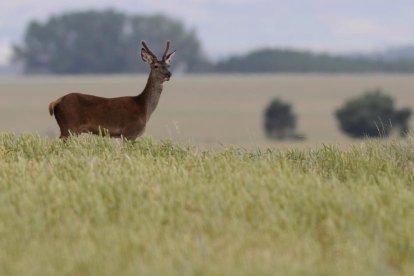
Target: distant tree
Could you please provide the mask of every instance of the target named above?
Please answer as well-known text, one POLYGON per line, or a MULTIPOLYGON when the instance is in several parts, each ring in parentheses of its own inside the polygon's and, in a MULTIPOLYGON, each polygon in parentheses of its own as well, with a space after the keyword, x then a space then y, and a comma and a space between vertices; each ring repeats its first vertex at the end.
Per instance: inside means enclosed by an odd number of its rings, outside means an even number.
POLYGON ((226 59, 221 60, 215 65, 214 70, 221 72, 255 73, 284 72, 296 72, 300 73, 317 72, 325 72, 329 73, 342 72, 414 72, 414 60, 401 60, 392 61, 378 60, 355 56, 344 56, 289 49, 276 49, 266 48, 254 50, 244 55, 232 56, 226 59))
POLYGON ((112 10, 96 11, 73 12, 50 17, 44 24, 33 20, 27 27, 24 39, 23 45, 15 47, 15 56, 24 63, 28 73, 40 72, 80 74, 85 73, 105 73, 143 71, 147 69, 139 60, 139 50, 140 40, 145 40, 157 50, 161 51, 165 44, 165 40, 170 39, 174 48, 178 50, 175 63, 189 71, 203 70, 210 65, 201 52, 201 46, 194 30, 187 30, 180 21, 161 15, 148 16, 134 15, 128 15, 112 10))
POLYGON ((394 127, 400 127, 400 135, 403 136, 408 133, 408 120, 411 115, 411 110, 407 108, 399 110, 395 110, 394 101, 391 97, 383 93, 380 89, 368 91, 361 96, 352 99, 346 102, 341 108, 336 111, 335 115, 339 122, 341 129, 347 134, 352 137, 388 137, 394 127))
POLYGON ((409 134, 409 127, 408 122, 412 112, 409 108, 404 108, 395 112, 394 117, 395 124, 396 124, 399 126, 400 130, 400 136, 403 137, 409 134))
POLYGON ((274 139, 283 139, 295 137, 294 133, 296 125, 296 116, 293 112, 290 104, 286 103, 279 99, 274 99, 269 105, 266 109, 264 115, 264 125, 265 131, 268 137, 274 139))

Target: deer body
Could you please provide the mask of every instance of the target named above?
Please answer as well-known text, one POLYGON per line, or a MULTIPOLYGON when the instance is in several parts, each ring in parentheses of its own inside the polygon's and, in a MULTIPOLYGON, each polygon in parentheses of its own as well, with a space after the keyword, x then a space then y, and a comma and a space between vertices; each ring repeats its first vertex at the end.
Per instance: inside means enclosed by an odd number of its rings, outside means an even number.
POLYGON ((175 52, 168 54, 169 42, 168 43, 162 61, 159 62, 143 41, 144 48, 141 49, 141 56, 144 61, 150 64, 151 68, 147 83, 142 93, 137 96, 132 96, 112 98, 106 98, 78 93, 70 93, 50 103, 49 108, 50 115, 54 115, 60 128, 61 134, 60 138, 64 139, 68 137, 70 133, 74 134, 87 133, 98 134, 103 131, 107 131, 111 137, 122 137, 132 140, 143 134, 147 122, 157 106, 163 87, 163 82, 169 80, 171 74, 168 70, 170 60, 175 52))

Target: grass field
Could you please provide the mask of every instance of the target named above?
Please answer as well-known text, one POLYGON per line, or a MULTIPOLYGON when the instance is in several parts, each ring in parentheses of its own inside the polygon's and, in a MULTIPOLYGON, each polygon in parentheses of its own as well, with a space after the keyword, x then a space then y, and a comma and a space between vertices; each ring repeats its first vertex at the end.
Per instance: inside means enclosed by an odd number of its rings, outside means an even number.
MULTIPOLYGON (((262 115, 264 109, 272 98, 279 97, 294 104, 294 109, 298 115, 298 132, 308 135, 307 141, 293 144, 297 146, 314 146, 323 142, 333 143, 350 142, 338 129, 333 113, 347 98, 357 95, 365 90, 379 87, 388 91, 395 97, 397 106, 407 106, 414 109, 414 102, 412 96, 414 89, 414 75, 307 75, 227 75, 173 76, 170 82, 166 83, 160 103, 148 125, 146 134, 160 140, 167 138, 195 145, 220 148, 220 145, 236 145, 248 148, 276 146, 281 147, 290 146, 293 142, 277 143, 264 139, 262 115)), ((135 76, 131 76, 41 77, 9 78, 0 79, 0 131, 33 132, 52 137, 59 136, 56 121, 48 115, 47 108, 49 102, 69 92, 78 91, 108 97, 138 94, 145 86, 146 76, 135 76)))
POLYGON ((304 150, 300 149, 252 151, 230 148, 220 151, 203 151, 196 147, 181 147, 172 142, 156 142, 150 139, 142 139, 136 142, 125 142, 87 135, 71 139, 66 143, 30 135, 0 134, 0 275, 414 275, 414 141, 367 141, 344 150, 333 146, 304 150))
POLYGON ((134 142, 86 135, 69 139, 66 143, 54 138, 58 136, 57 123, 46 111, 49 102, 69 92, 82 92, 109 97, 138 94, 145 84, 146 76, 33 77, 0 79, 0 275, 414 275, 414 139, 396 140, 350 140, 339 132, 332 112, 346 99, 368 89, 381 87, 395 97, 398 106, 414 107, 412 96, 414 77, 410 75, 234 75, 230 76, 178 76, 166 83, 160 103, 149 123, 145 137, 134 142), (292 102, 299 117, 298 132, 306 134, 308 138, 305 142, 271 142, 264 137, 262 127, 262 112, 274 96, 292 102), (28 132, 37 134, 12 134, 7 132, 28 132))

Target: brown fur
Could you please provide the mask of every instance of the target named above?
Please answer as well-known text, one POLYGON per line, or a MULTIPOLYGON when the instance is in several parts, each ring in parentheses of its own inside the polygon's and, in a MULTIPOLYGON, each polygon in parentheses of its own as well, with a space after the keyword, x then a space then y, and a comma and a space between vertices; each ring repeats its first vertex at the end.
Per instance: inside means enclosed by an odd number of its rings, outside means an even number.
MULTIPOLYGON (((154 54, 149 50, 144 42, 144 46, 141 50, 142 59, 150 64, 151 69, 147 83, 142 93, 137 96, 132 96, 113 98, 106 98, 90 95, 78 93, 70 93, 54 101, 49 104, 49 113, 55 116, 61 132, 60 138, 64 139, 68 137, 70 133, 74 134, 87 133, 98 134, 107 131, 111 137, 123 137, 127 139, 135 139, 144 132, 146 124, 157 105, 163 88, 163 82, 170 79, 171 74, 168 69, 169 65, 169 61, 173 53, 169 53, 165 52, 162 60, 158 61, 154 54)), ((167 43, 167 50, 170 43, 167 43)))

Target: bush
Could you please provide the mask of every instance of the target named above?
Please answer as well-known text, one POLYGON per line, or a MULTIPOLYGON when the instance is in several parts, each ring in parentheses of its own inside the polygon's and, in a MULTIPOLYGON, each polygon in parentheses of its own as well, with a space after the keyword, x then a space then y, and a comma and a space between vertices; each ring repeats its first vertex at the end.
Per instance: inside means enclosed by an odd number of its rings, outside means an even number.
POLYGON ((377 89, 375 90, 365 92, 362 96, 351 99, 344 104, 341 108, 336 111, 335 115, 339 122, 341 130, 350 136, 355 138, 366 137, 387 137, 395 127, 399 127, 401 137, 404 136, 408 133, 408 120, 411 115, 411 110, 407 108, 399 110, 395 110, 394 101, 390 96, 385 94, 381 90, 377 89))
POLYGON ((266 109, 264 116, 265 121, 264 126, 266 134, 269 138, 276 139, 283 139, 295 137, 294 132, 296 125, 296 116, 293 112, 290 103, 286 103, 279 99, 274 99, 266 109))

